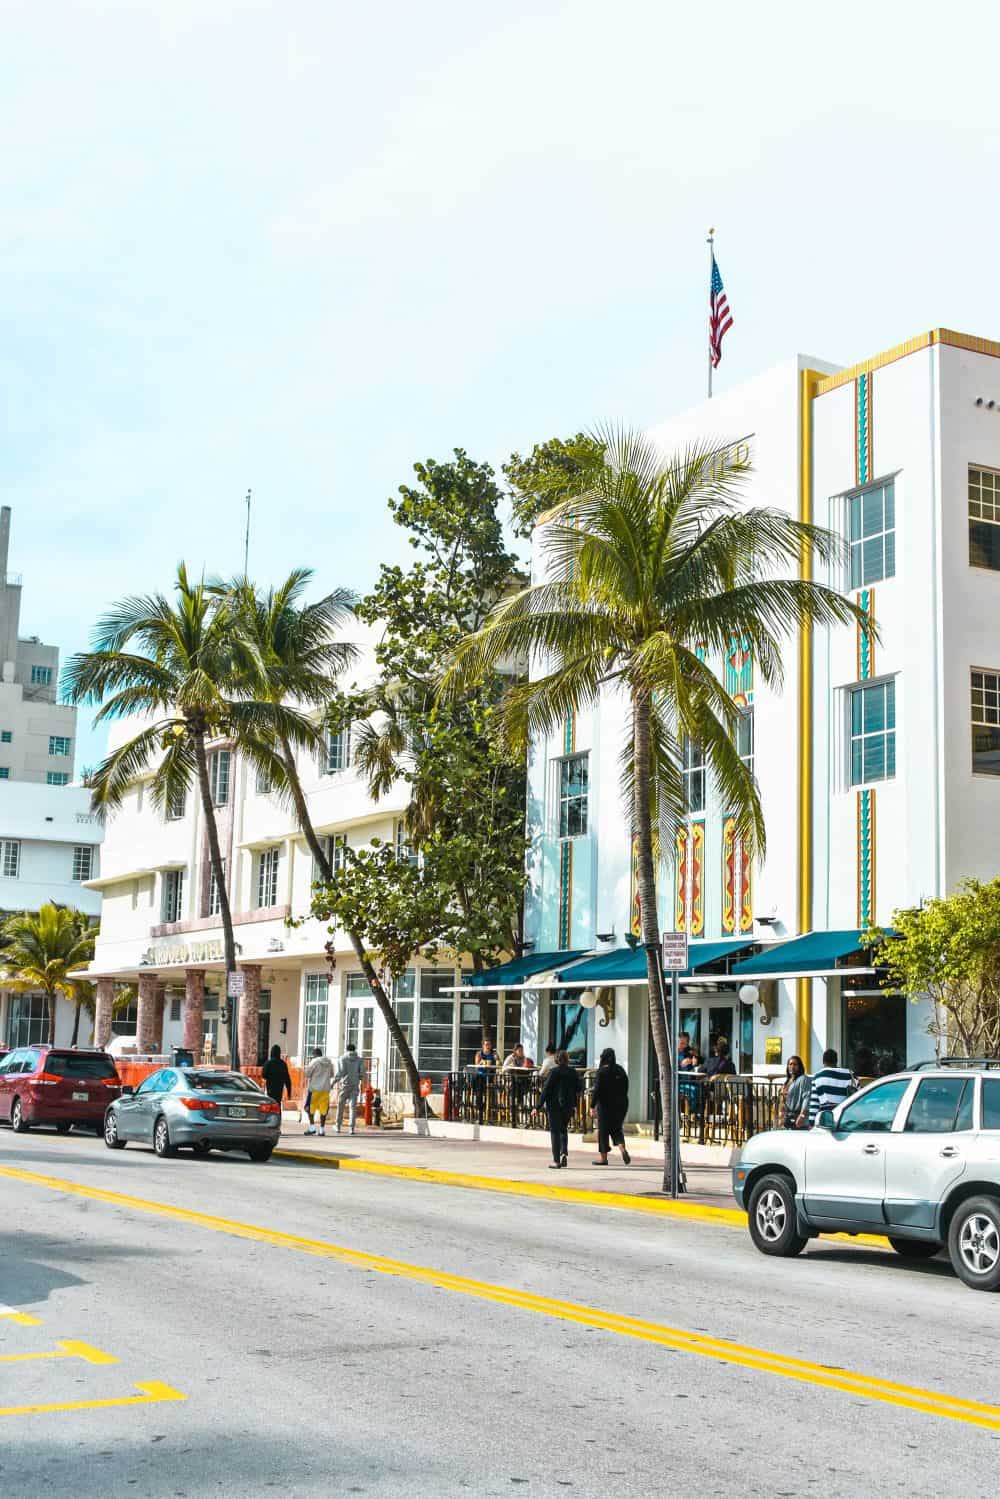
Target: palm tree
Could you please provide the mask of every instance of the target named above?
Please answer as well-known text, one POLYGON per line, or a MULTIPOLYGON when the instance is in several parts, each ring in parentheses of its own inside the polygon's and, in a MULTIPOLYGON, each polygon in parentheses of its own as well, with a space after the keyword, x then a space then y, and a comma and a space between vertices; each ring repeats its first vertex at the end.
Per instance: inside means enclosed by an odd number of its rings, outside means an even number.
MULTIPOLYGON (((672 845, 686 814, 683 769, 685 745, 698 742, 724 804, 735 813, 747 849, 764 852, 765 828, 757 787, 734 744, 738 711, 706 659, 729 651, 733 638, 747 640, 761 681, 775 687, 783 680, 778 643, 802 624, 852 622, 858 609, 840 594, 803 576, 781 576, 815 552, 824 561, 840 556, 843 545, 831 534, 770 508, 747 507, 739 501, 749 468, 731 449, 696 445, 667 459, 645 436, 613 429, 595 434, 600 454, 587 473, 583 494, 552 509, 541 537, 549 578, 498 605, 483 628, 461 644, 441 690, 454 695, 505 656, 527 651, 541 667, 542 675, 509 691, 504 708, 507 731, 517 741, 554 732, 569 713, 594 704, 603 690, 619 691, 627 701, 631 720, 622 758, 622 791, 637 847, 642 936, 647 962, 650 1021, 657 1055, 664 1122, 671 1119, 673 1065, 664 1012, 656 892, 657 858, 672 845)), ((672 1190, 670 1129, 665 1132, 664 1186, 672 1190)))
MULTIPOLYGON (((314 743, 315 727, 300 711, 283 703, 232 692, 235 666, 230 612, 226 602, 204 580, 192 582, 183 563, 178 567, 174 601, 161 594, 126 598, 97 623, 91 650, 71 657, 66 669, 67 694, 71 703, 102 703, 97 721, 136 715, 148 720, 135 736, 108 755, 89 778, 94 807, 113 812, 139 774, 155 762, 150 792, 156 806, 165 809, 197 785, 204 815, 211 867, 218 895, 227 975, 236 969, 236 945, 209 774, 208 747, 213 741, 250 739, 304 745, 314 743)), ((234 1069, 240 1066, 236 1001, 229 1001, 230 1060, 234 1069)))
MULTIPOLYGON (((336 637, 353 615, 352 596, 345 590, 336 590, 311 605, 301 600, 313 573, 309 569, 296 569, 280 586, 261 592, 246 578, 235 579, 230 585, 212 585, 226 601, 233 632, 236 689, 254 698, 280 704, 290 699, 322 713, 338 693, 338 678, 358 657, 357 647, 336 637)), ((273 741, 249 731, 239 741, 243 753, 265 776, 273 793, 290 800, 320 880, 328 884, 336 879, 328 849, 316 834, 302 785, 293 742, 281 734, 273 741)), ((419 1074, 410 1048, 384 986, 356 931, 346 933, 399 1054, 412 1092, 416 1113, 420 1112, 419 1074)), ((323 728, 313 723, 314 748, 324 745, 323 728)))
POLYGON ((78 911, 45 902, 38 912, 25 912, 8 917, 0 930, 1 961, 4 986, 19 992, 41 992, 46 996, 48 1017, 48 1044, 55 1045, 56 1006, 59 995, 76 1002, 79 983, 69 976, 90 962, 94 954, 95 930, 78 911))

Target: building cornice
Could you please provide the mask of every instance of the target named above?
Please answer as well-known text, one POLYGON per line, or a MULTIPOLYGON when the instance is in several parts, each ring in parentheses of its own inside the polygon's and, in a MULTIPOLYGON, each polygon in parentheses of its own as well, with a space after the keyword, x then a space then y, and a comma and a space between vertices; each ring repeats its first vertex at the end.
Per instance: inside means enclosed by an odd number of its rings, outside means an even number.
POLYGON ((1000 359, 1000 342, 962 333, 947 329, 939 328, 923 333, 865 360, 830 375, 820 376, 816 382, 814 395, 820 396, 851 382, 861 375, 871 373, 916 352, 937 345, 944 345, 1000 359))

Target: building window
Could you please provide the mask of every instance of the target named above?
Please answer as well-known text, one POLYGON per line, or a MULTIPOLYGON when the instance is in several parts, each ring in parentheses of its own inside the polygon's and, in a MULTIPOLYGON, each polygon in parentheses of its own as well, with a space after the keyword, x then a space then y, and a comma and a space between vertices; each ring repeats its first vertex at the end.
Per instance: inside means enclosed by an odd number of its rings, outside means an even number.
POLYGON ((589 758, 587 754, 569 756, 559 761, 559 781, 558 836, 563 839, 586 835, 588 823, 588 804, 589 758))
POLYGON ((971 673, 971 708, 973 773, 989 775, 1000 775, 1000 673, 974 669, 971 673))
POLYGON ((452 1067, 455 1033, 455 996, 442 991, 456 987, 453 969, 440 970, 422 970, 420 977, 420 995, 418 1029, 418 1064, 421 1075, 430 1077, 437 1091, 452 1067))
POLYGON ((972 566, 1000 571, 1000 472, 969 466, 968 476, 969 530, 969 559, 972 566))
POLYGON ((327 851, 332 871, 336 873, 343 871, 346 866, 347 838, 346 834, 335 834, 328 840, 327 851))
POLYGON ((702 812, 705 808, 706 786, 706 770, 703 744, 698 739, 685 735, 682 742, 682 775, 685 797, 685 808, 688 813, 702 812))
POLYGON ((46 776, 46 784, 56 786, 63 786, 69 783, 69 774, 66 772, 55 772, 49 771, 46 776))
POLYGON ((9 1003, 7 1042, 11 1049, 40 1045, 46 1042, 48 1034, 48 1004, 44 994, 12 994, 9 1003))
POLYGON ((219 807, 228 805, 230 786, 231 752, 227 750, 219 750, 213 752, 209 757, 210 792, 213 805, 219 807))
POLYGON ((397 862, 405 862, 415 867, 419 861, 419 855, 410 844, 404 819, 398 819, 394 825, 394 834, 395 854, 397 862))
POLYGON ((848 497, 848 526, 850 557, 850 586, 853 590, 895 576, 895 543, 894 484, 891 480, 848 497))
POLYGON ((0 733, 0 742, 5 743, 12 743, 12 731, 8 730, 2 730, 0 733))
POLYGON ((47 666, 33 665, 30 672, 30 680, 32 685, 50 685, 52 680, 52 668, 47 666))
POLYGON ((891 680, 853 689, 850 694, 850 784, 855 785, 891 778, 895 775, 895 683, 891 680))
POLYGON ((255 789, 258 795, 266 796, 270 794, 273 788, 270 776, 265 768, 258 767, 256 773, 255 789))
POLYGON ((330 774, 347 769, 350 764, 350 727, 334 732, 328 731, 326 738, 326 746, 323 767, 324 773, 330 774))
MULTIPOLYGON (((393 1008, 405 1039, 412 1050, 414 1045, 414 1023, 416 984, 416 969, 408 968, 393 984, 393 1008)), ((390 1037, 388 1065, 388 1082, 387 1087, 389 1092, 406 1092, 410 1088, 395 1041, 390 1037)))
POLYGON ((185 787, 179 787, 172 793, 167 802, 165 816, 167 821, 176 821, 183 820, 186 810, 186 791, 185 787))
POLYGON ((0 840, 0 877, 18 879, 19 872, 21 845, 18 840, 0 840))
POLYGON ((328 980, 326 974, 306 974, 306 991, 303 1045, 303 1058, 306 1062, 315 1048, 325 1051, 326 1046, 329 992, 328 980))
POLYGON ((752 776, 754 772, 754 723, 753 708, 749 707, 740 712, 736 727, 736 747, 739 757, 752 776))
POLYGON ((72 882, 83 882, 92 878, 94 848, 91 846, 75 846, 73 852, 72 882))
POLYGON ((50 756, 59 756, 64 757, 69 755, 71 751, 71 738, 63 736, 50 735, 48 743, 48 752, 50 756))
POLYGON ((257 908, 268 908, 277 905, 280 848, 275 847, 262 850, 258 856, 257 889, 257 908))
POLYGON ((0 779, 4 780, 9 779, 10 773, 10 768, 7 766, 0 766, 0 779))
POLYGON ((180 921, 183 915, 183 898, 184 872, 181 868, 164 871, 163 880, 161 918, 164 923, 172 923, 180 921))
MULTIPOLYGON (((213 916, 220 914, 221 908, 220 890, 214 867, 210 865, 208 901, 206 915, 213 916)), ((225 861, 222 861, 223 867, 223 878, 225 878, 225 861)))

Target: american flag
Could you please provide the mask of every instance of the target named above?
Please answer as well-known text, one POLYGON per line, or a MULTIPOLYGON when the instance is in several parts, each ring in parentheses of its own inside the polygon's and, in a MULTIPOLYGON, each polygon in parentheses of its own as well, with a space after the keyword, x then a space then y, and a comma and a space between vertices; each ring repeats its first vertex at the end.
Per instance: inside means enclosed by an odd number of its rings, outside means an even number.
POLYGON ((710 291, 710 358, 712 367, 717 368, 722 358, 722 340, 725 334, 733 326, 733 320, 717 263, 713 253, 712 260, 710 291))

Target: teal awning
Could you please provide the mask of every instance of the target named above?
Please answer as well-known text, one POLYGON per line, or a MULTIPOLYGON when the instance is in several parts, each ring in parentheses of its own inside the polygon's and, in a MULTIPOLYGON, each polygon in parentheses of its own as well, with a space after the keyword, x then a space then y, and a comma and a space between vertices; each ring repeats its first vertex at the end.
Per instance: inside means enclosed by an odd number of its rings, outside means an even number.
MULTIPOLYGON (((555 981, 596 987, 645 982, 647 976, 646 952, 641 946, 635 950, 625 947, 594 957, 587 958, 555 973, 555 981)), ((689 946, 689 966, 679 977, 685 978, 721 959, 747 950, 755 944, 752 938, 692 942, 689 946)))
POLYGON ((857 970, 860 965, 843 962, 847 958, 868 952, 870 944, 864 942, 865 932, 859 929, 819 931, 768 946, 750 958, 733 966, 732 975, 741 979, 776 978, 787 976, 831 975, 839 972, 857 970))
POLYGON ((521 957, 482 972, 473 974, 462 988, 499 988, 523 984, 535 974, 547 972, 584 955, 586 949, 526 953, 521 957))

